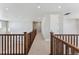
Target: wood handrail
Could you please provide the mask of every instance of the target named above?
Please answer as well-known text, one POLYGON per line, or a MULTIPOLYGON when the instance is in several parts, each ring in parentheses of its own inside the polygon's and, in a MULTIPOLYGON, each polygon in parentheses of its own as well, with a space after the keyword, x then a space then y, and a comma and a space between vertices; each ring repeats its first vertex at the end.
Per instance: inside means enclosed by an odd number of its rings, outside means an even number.
POLYGON ((49 33, 51 34, 51 51, 50 49, 51 53, 51 54, 55 55, 59 54, 60 55, 67 54, 65 55, 71 54, 75 54, 79 53, 78 42, 78 38, 79 34, 54 34, 53 32, 49 33))
POLYGON ((79 48, 75 47, 74 45, 70 44, 67 42, 54 36, 53 35, 54 38, 60 40, 61 42, 74 49, 78 52, 79 52, 79 48))
POLYGON ((55 35, 59 35, 66 36, 64 35, 71 36, 79 36, 79 34, 53 34, 55 35))
POLYGON ((27 33, 28 32, 24 32, 24 34, 0 34, 0 38, 2 42, 1 46, 2 44, 2 52, 0 54, 3 55, 27 55, 28 54, 32 44, 36 35, 36 30, 32 30, 34 31, 27 33))
POLYGON ((16 35, 22 35, 23 36, 25 34, 0 34, 0 36, 5 35, 3 36, 7 35, 11 36, 16 35))

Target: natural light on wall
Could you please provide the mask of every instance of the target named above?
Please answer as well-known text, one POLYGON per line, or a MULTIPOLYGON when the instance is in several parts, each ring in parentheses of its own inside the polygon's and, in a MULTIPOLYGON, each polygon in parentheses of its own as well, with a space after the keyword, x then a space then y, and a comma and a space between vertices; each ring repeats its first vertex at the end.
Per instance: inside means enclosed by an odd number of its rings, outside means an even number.
POLYGON ((2 27, 2 22, 0 22, 0 30, 2 27))

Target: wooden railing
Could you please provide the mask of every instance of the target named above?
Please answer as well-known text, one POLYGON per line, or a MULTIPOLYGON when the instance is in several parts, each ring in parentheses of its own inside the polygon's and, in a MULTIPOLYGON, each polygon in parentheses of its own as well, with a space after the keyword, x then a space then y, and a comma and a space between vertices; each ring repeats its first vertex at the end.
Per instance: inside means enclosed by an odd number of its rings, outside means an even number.
POLYGON ((27 55, 29 51, 34 39, 36 35, 36 30, 33 30, 33 31, 29 33, 25 32, 23 33, 25 34, 0 34, 0 40, 2 41, 0 45, 1 46, 0 49, 0 54, 3 55, 27 55))
POLYGON ((51 31, 51 55, 74 55, 79 53, 78 42, 78 38, 79 34, 53 34, 51 31))
POLYGON ((28 43, 27 46, 27 53, 28 53, 30 49, 35 38, 37 32, 36 31, 35 29, 34 31, 33 31, 29 33, 28 32, 27 40, 28 38, 27 43, 28 43))

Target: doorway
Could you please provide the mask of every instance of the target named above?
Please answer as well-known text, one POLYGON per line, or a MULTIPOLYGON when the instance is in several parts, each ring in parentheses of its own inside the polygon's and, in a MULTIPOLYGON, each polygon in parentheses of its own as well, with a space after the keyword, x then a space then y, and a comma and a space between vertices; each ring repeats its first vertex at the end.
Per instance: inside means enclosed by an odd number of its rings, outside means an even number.
POLYGON ((0 34, 3 34, 8 33, 8 21, 2 20, 0 20, 0 34))
POLYGON ((37 22, 39 21, 33 21, 33 30, 37 30, 37 32, 41 32, 41 21, 37 22))

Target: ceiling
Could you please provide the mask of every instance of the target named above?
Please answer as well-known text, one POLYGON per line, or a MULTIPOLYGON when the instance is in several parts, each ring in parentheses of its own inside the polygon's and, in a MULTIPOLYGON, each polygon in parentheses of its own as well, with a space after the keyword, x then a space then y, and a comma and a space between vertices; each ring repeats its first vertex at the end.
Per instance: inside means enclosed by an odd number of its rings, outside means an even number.
POLYGON ((9 17, 23 17, 21 18, 26 17, 30 18, 35 17, 42 17, 47 14, 54 13, 61 13, 65 14, 66 12, 77 13, 79 12, 79 3, 0 3, 0 11, 2 14, 2 16, 9 17), (37 6, 39 6, 40 4, 40 8, 37 8, 37 6), (61 8, 57 8, 60 6, 61 6, 61 8), (8 9, 8 10, 7 11, 7 9, 8 9))

